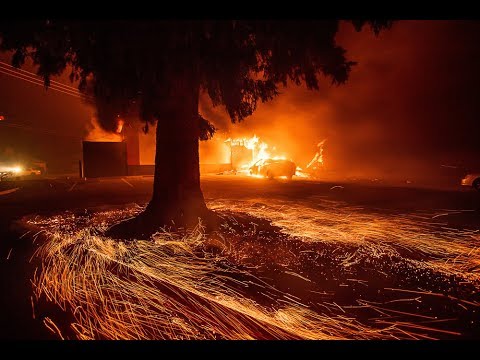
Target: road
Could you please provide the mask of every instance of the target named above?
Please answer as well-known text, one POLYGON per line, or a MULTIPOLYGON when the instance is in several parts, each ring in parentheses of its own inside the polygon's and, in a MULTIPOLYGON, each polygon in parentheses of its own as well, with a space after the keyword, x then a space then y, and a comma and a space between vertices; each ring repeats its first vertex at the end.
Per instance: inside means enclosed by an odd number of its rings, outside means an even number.
MULTIPOLYGON (((354 314, 367 322, 371 319, 372 304, 387 300, 399 305, 402 298, 393 288, 411 292, 421 305, 402 303, 402 307, 389 308, 388 314, 408 313, 409 321, 414 310, 431 319, 442 316, 448 324, 435 333, 441 337, 455 337, 478 338, 479 283, 478 248, 480 224, 480 193, 467 189, 445 190, 381 185, 373 183, 347 183, 325 182, 296 179, 290 182, 253 178, 236 175, 209 175, 202 177, 202 188, 208 205, 220 213, 240 212, 270 221, 292 239, 285 243, 277 243, 274 248, 261 244, 253 244, 250 240, 232 241, 238 252, 249 252, 254 246, 257 255, 244 255, 242 262, 256 266, 279 287, 294 293, 300 298, 312 302, 303 283, 287 279, 287 274, 299 274, 315 284, 317 290, 327 290, 334 293, 333 302, 343 310, 359 304, 359 296, 369 302, 369 314, 354 314), (302 256, 306 253, 317 253, 315 260, 302 256), (440 299, 430 294, 442 294, 448 298, 440 299)), ((100 210, 119 205, 147 204, 152 191, 152 177, 135 177, 92 179, 61 178, 25 181, 0 185, 0 204, 2 293, 10 295, 3 297, 1 306, 4 317, 1 338, 51 338, 39 322, 32 322, 29 279, 33 270, 27 263, 31 250, 8 229, 13 221, 29 214, 47 215, 88 208, 100 210)))
MULTIPOLYGON (((299 179, 290 182, 282 180, 271 181, 237 175, 204 175, 202 179, 202 190, 207 201, 220 198, 243 199, 263 198, 275 200, 289 200, 297 202, 308 202, 320 195, 330 200, 373 209, 408 211, 450 209, 478 209, 480 205, 480 194, 470 189, 456 188, 449 190, 394 186, 382 186, 375 183, 337 182, 324 182, 299 179)), ((151 195, 153 178, 149 176, 137 176, 135 177, 90 179, 82 180, 75 178, 62 178, 0 183, 0 204, 3 214, 7 213, 11 217, 39 211, 54 211, 77 208, 125 204, 133 202, 141 204, 147 202, 151 195)))

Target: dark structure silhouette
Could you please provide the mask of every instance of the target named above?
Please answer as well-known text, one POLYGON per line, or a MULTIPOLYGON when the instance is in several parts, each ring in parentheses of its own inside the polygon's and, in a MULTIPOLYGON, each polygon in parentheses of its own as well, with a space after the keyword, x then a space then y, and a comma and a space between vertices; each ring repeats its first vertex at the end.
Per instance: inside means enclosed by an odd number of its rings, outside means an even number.
MULTIPOLYGON (((126 234, 127 230, 146 233, 163 224, 191 225, 198 223, 198 218, 211 219, 211 214, 207 209, 200 186, 198 141, 213 135, 214 127, 198 115, 199 91, 206 91, 215 105, 224 105, 233 123, 240 121, 253 113, 258 101, 266 102, 278 95, 277 85, 291 81, 295 84, 305 83, 309 89, 318 89, 319 76, 328 77, 335 85, 345 82, 354 63, 346 59, 344 49, 336 45, 335 38, 340 21, 157 21, 81 21, 28 21, 4 22, 0 25, 1 49, 14 51, 12 65, 20 67, 29 56, 38 67, 38 74, 44 78, 47 88, 51 75, 59 74, 71 66, 71 79, 80 80, 79 90, 95 104, 101 124, 106 130, 115 131, 117 118, 139 118, 148 125, 158 121, 156 137, 156 167, 152 199, 142 215, 113 229, 110 234, 126 234)), ((369 20, 352 21, 358 31, 367 23, 376 33, 391 24, 387 21, 369 20)))
POLYGON ((125 142, 101 142, 83 141, 82 145, 84 166, 83 164, 83 176, 89 178, 93 178, 105 176, 124 176, 128 175, 127 156, 127 148, 125 142))

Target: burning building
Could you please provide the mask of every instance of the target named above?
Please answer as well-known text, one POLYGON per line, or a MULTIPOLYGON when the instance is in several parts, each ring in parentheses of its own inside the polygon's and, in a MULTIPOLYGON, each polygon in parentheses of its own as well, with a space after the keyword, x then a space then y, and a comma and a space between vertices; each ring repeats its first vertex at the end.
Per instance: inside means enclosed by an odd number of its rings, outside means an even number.
POLYGON ((83 176, 90 177, 122 176, 133 175, 153 175, 154 169, 154 132, 147 135, 140 133, 140 129, 133 124, 127 124, 120 118, 117 125, 116 133, 110 133, 105 131, 99 126, 97 121, 93 118, 92 123, 92 128, 83 143, 83 176), (141 151, 146 148, 151 148, 151 151, 141 151))
MULTIPOLYGON (((154 125, 146 134, 143 130, 140 122, 126 122, 119 118, 116 133, 104 132, 96 120, 92 118, 91 129, 83 144, 83 176, 90 177, 140 175, 153 175, 155 166, 155 136, 156 132, 154 125)), ((214 174, 231 172, 249 175, 252 166, 262 160, 291 161, 289 154, 268 144, 257 136, 231 138, 228 134, 217 133, 214 138, 207 141, 202 141, 199 146, 200 174, 214 174)), ((296 167, 296 176, 307 177, 314 171, 317 176, 319 171, 323 170, 323 147, 325 139, 317 144, 317 152, 303 172, 300 167, 296 167)))

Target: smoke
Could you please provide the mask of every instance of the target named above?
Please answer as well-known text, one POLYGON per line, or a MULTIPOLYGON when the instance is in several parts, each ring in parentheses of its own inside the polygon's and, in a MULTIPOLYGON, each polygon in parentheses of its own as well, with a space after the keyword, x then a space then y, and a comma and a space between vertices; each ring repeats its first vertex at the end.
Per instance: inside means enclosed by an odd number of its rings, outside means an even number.
MULTIPOLYGON (((256 112, 240 124, 232 124, 222 106, 214 107, 206 94, 201 94, 199 108, 201 114, 219 129, 213 140, 200 143, 201 162, 224 162, 226 157, 223 141, 228 138, 257 136, 269 145, 286 154, 300 166, 304 168, 316 153, 318 142, 328 137, 323 153, 325 169, 341 177, 353 176, 410 178, 427 173, 434 174, 447 166, 472 170, 480 157, 479 122, 480 105, 477 88, 480 81, 480 23, 472 21, 397 21, 390 30, 384 31, 378 37, 366 29, 358 34, 350 24, 342 24, 336 41, 345 48, 349 59, 357 62, 346 85, 333 86, 326 80, 320 82, 320 91, 310 91, 292 84, 280 89, 281 94, 271 102, 259 104, 256 112)), ((0 99, 1 115, 6 117, 5 123, 20 123, 54 130, 62 136, 6 129, 0 135, 0 143, 30 153, 50 163, 72 164, 81 156, 81 135, 93 109, 74 97, 2 75, 3 90, 0 99), (29 106, 20 106, 23 99, 29 99, 29 106), (73 139, 69 134, 79 134, 78 139, 73 139), (59 145, 63 151, 58 153, 59 145)), ((118 135, 101 133, 98 121, 88 125, 88 139, 98 140, 107 137, 112 137, 119 141, 118 135)), ((0 60, 9 61, 8 56, 2 53, 0 60)))
POLYGON ((259 105, 255 113, 240 124, 231 124, 222 107, 212 108, 208 100, 202 97, 199 109, 207 118, 231 137, 249 137, 255 134, 268 144, 286 152, 300 166, 306 166, 316 152, 318 142, 328 137, 323 153, 325 169, 341 177, 353 177, 407 179, 428 175, 433 177, 444 170, 446 165, 462 169, 472 168, 480 153, 480 123, 477 118, 480 109, 476 94, 476 85, 480 80, 480 70, 477 65, 480 58, 480 23, 467 21, 397 21, 391 29, 376 36, 366 29, 357 33, 350 24, 343 23, 337 36, 337 43, 347 49, 347 58, 357 62, 346 85, 339 86, 330 85, 326 79, 320 85, 320 91, 309 91, 303 86, 297 87, 289 83, 273 101, 259 105))
POLYGON ((119 142, 123 140, 122 136, 119 134, 123 128, 123 121, 119 121, 117 128, 117 132, 113 133, 114 132, 109 132, 103 129, 100 125, 96 117, 92 117, 89 124, 87 126, 87 130, 88 134, 84 137, 86 141, 109 142, 119 142))

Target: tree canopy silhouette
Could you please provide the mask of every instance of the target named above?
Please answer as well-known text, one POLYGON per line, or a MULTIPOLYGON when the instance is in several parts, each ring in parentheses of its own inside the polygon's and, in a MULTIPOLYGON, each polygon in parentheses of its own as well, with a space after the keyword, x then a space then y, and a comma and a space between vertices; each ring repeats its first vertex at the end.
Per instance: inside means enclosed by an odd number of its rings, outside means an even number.
MULTIPOLYGON (((50 77, 71 68, 70 80, 79 80, 79 90, 94 99, 101 125, 107 130, 115 131, 117 116, 136 118, 149 124, 157 123, 154 189, 152 198, 144 213, 130 224, 137 229, 147 230, 173 221, 177 224, 186 225, 198 222, 198 217, 208 218, 209 214, 200 187, 198 141, 212 136, 215 128, 198 114, 199 91, 207 92, 214 105, 223 105, 233 122, 241 121, 255 111, 258 102, 269 101, 278 95, 278 86, 291 81, 295 84, 305 83, 309 89, 318 90, 319 78, 324 76, 337 85, 345 82, 354 63, 346 58, 344 49, 336 44, 335 36, 339 28, 339 20, 325 21, 236 21, 71 21, 41 20, 4 22, 0 25, 1 49, 13 51, 13 66, 21 67, 27 57, 31 58, 48 87, 50 77)), ((351 21, 359 32, 366 24, 376 33, 390 25, 390 21, 368 20, 351 21)))

